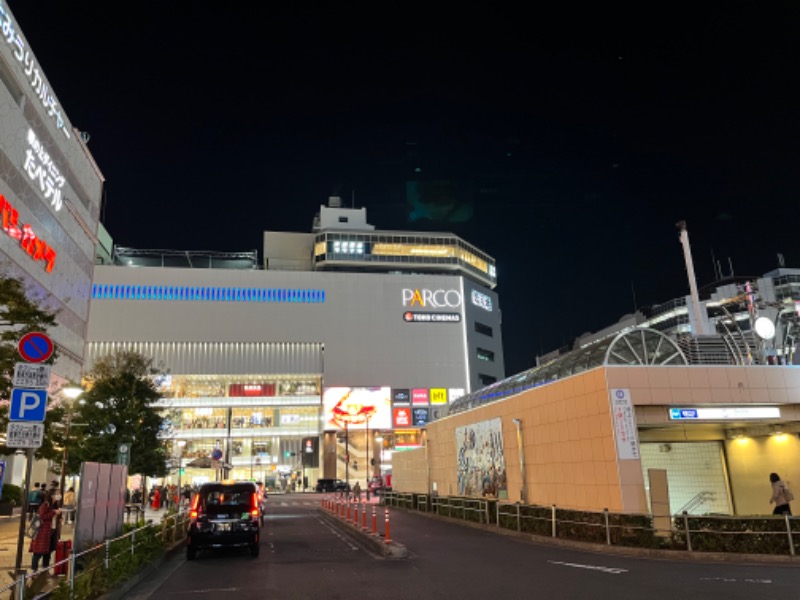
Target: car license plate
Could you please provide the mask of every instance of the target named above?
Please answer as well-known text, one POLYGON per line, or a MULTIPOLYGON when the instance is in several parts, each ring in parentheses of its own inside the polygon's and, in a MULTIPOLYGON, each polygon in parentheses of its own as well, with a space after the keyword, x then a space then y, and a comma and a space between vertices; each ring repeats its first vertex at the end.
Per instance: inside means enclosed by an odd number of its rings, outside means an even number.
POLYGON ((231 523, 217 523, 216 527, 218 531, 230 531, 231 527, 231 523))

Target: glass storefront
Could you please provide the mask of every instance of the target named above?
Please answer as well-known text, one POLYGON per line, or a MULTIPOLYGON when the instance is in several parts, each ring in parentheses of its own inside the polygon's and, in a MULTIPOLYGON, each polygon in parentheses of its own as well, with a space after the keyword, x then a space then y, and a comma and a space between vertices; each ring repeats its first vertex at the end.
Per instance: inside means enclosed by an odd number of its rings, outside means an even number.
POLYGON ((167 481, 174 484, 178 482, 178 464, 182 469, 181 484, 195 485, 223 478, 264 481, 270 489, 299 489, 303 474, 310 481, 317 481, 318 468, 310 468, 303 464, 302 443, 304 438, 319 436, 321 421, 320 379, 306 376, 267 376, 249 377, 238 375, 177 376, 159 376, 156 382, 163 397, 158 403, 164 412, 167 438, 174 468, 167 481))

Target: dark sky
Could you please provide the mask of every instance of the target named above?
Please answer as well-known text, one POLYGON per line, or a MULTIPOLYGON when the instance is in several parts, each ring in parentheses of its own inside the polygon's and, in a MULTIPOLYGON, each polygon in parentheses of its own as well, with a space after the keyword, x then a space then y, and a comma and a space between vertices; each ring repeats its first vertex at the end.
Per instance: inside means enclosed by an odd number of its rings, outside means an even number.
POLYGON ((89 146, 108 182, 103 221, 119 246, 195 250, 261 250, 262 230, 310 231, 312 216, 332 193, 366 208, 376 228, 452 231, 496 258, 508 374, 533 366, 535 355, 568 343, 583 332, 601 329, 638 306, 663 302, 688 292, 676 221, 687 220, 699 285, 714 280, 713 255, 738 275, 759 275, 778 266, 777 252, 784 254, 787 267, 800 267, 800 121, 798 117, 800 5, 795 2, 641 4, 639 9, 603 7, 591 14, 572 4, 563 15, 542 10, 539 3, 444 10, 427 5, 376 4, 352 10, 343 3, 166 2, 150 4, 52 0, 7 0, 74 126, 91 134, 89 146), (408 202, 408 181, 418 181, 424 206, 408 202))

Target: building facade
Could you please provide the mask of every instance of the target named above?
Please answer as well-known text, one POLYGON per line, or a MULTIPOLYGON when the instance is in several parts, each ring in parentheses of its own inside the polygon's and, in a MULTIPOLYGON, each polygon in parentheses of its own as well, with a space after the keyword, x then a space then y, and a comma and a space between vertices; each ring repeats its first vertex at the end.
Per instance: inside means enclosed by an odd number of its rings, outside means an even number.
POLYGON ((223 256, 191 256, 184 266, 162 266, 187 261, 186 256, 119 249, 114 264, 96 266, 89 334, 89 362, 116 350, 131 349, 153 358, 164 373, 158 380, 170 429, 165 435, 184 469, 184 481, 198 483, 218 476, 215 469, 222 467, 230 477, 262 479, 274 489, 313 483, 319 477, 337 477, 353 481, 389 471, 394 451, 421 446, 421 432, 429 421, 445 417, 450 403, 463 394, 504 377, 499 301, 495 291, 492 259, 451 234, 419 234, 375 230, 367 224, 364 210, 322 206, 313 233, 266 232, 264 269, 249 257, 232 253, 228 269, 223 256))
MULTIPOLYGON (((73 127, 14 16, 3 1, 0 5, 1 36, 0 41, 0 211, 2 218, 0 237, 0 268, 4 275, 21 279, 28 296, 45 308, 57 312, 57 326, 50 331, 57 353, 51 379, 51 402, 58 399, 57 392, 66 381, 80 381, 82 374, 98 226, 104 179, 86 145, 87 137, 73 127)), ((24 460, 9 459, 9 481, 20 482, 24 460)), ((33 477, 44 478, 45 466, 36 466, 33 477)))

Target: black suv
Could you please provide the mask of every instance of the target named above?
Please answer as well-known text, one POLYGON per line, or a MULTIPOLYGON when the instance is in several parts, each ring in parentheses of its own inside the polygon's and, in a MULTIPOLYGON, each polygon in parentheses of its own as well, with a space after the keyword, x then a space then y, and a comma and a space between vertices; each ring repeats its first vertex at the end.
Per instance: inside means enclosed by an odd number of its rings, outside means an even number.
POLYGON ((252 556, 258 556, 259 551, 261 510, 258 491, 254 483, 248 482, 217 482, 203 484, 193 500, 189 513, 190 521, 187 538, 186 554, 187 560, 195 559, 198 549, 228 547, 248 547, 252 556))
POLYGON ((338 479, 318 479, 315 488, 316 492, 350 492, 350 487, 345 481, 338 479))

